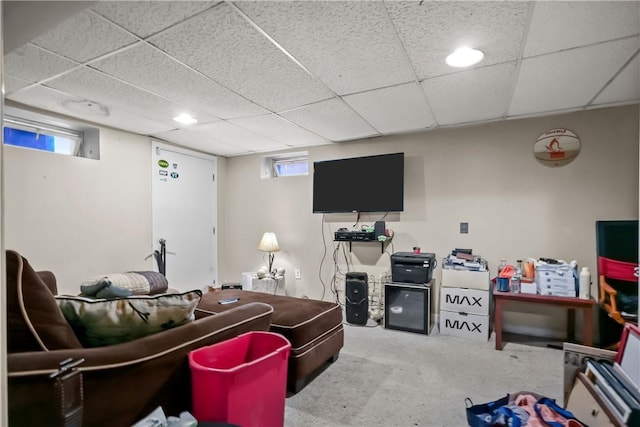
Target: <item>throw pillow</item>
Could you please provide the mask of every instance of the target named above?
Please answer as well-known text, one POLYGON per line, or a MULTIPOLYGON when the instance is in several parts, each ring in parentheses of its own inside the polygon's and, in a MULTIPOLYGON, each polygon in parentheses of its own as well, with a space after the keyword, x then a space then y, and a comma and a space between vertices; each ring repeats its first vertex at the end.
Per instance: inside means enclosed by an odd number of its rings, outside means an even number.
POLYGON ((58 306, 82 343, 88 347, 97 347, 125 342, 166 330, 189 322, 194 319, 194 312, 203 294, 199 289, 179 294, 165 294, 153 296, 136 296, 113 299, 95 299, 79 296, 55 296, 58 306))
POLYGON ((166 277, 158 272, 148 271, 134 271, 136 272, 116 273, 108 274, 90 279, 83 282, 80 287, 82 295, 98 298, 116 298, 134 295, 151 295, 165 292, 168 288, 168 283, 166 277))

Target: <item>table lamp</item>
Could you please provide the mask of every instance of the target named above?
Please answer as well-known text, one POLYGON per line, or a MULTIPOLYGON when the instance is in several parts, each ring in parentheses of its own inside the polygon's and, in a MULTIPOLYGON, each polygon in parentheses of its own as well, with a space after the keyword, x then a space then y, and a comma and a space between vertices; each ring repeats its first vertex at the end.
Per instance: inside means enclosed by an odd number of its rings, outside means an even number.
POLYGON ((258 246, 258 250, 265 252, 268 252, 268 271, 271 276, 275 278, 275 274, 272 268, 273 262, 274 257, 273 252, 278 252, 280 250, 275 233, 271 232, 265 232, 258 246))

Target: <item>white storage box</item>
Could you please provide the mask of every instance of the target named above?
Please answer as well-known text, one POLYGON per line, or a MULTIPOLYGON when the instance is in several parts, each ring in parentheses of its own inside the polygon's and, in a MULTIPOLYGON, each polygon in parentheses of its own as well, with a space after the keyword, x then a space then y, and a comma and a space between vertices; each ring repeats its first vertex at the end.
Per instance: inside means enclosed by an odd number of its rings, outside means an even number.
POLYGON ((488 315, 478 315, 441 310, 440 315, 439 324, 440 334, 445 335, 451 335, 480 340, 488 340, 490 331, 489 328, 490 323, 488 315))
POLYGON ((535 279, 539 286, 544 285, 547 287, 564 288, 566 289, 571 288, 575 288, 576 280, 573 273, 573 270, 565 271, 561 271, 537 270, 536 273, 535 279))
POLYGON ((576 297, 577 295, 575 290, 558 290, 546 289, 542 289, 538 292, 542 295, 553 296, 572 297, 576 297))
POLYGON ((478 271, 462 270, 446 269, 442 268, 442 278, 441 285, 442 287, 463 288, 486 290, 490 290, 490 284, 489 271, 478 271))
POLYGON ((471 314, 488 315, 490 312, 491 297, 488 291, 464 288, 448 288, 442 287, 440 293, 440 309, 455 312, 463 312, 471 314))
POLYGON ((525 282, 521 281, 520 286, 520 292, 524 294, 537 294, 538 292, 537 286, 536 282, 525 282))

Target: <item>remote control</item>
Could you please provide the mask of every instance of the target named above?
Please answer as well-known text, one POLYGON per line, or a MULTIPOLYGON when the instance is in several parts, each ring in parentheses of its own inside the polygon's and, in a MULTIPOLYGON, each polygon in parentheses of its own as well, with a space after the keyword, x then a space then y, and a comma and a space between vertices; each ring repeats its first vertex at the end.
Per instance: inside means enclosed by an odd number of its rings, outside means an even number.
POLYGON ((229 304, 235 302, 236 302, 240 299, 237 297, 231 297, 233 298, 229 298, 221 300, 217 303, 222 304, 229 304))

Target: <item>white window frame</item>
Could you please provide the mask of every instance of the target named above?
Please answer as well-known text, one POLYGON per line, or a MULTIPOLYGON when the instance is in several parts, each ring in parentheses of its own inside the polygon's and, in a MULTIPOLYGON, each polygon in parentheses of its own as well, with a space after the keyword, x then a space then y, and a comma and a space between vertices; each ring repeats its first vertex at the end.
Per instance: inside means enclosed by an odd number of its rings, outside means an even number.
POLYGON ((297 152, 275 155, 270 155, 262 157, 261 174, 262 179, 298 176, 304 176, 309 174, 309 155, 307 150, 303 152, 297 152), (277 167, 278 165, 289 164, 299 164, 306 163, 306 172, 302 173, 280 174, 277 167))
MULTIPOLYGON (((3 118, 3 133, 5 127, 13 129, 21 130, 41 135, 52 136, 55 144, 59 139, 71 142, 72 146, 70 150, 55 150, 53 153, 67 155, 78 156, 81 151, 84 140, 84 132, 71 129, 67 129, 26 119, 5 115, 3 118)), ((11 144, 9 145, 31 149, 36 149, 38 148, 25 147, 18 145, 11 144)))

